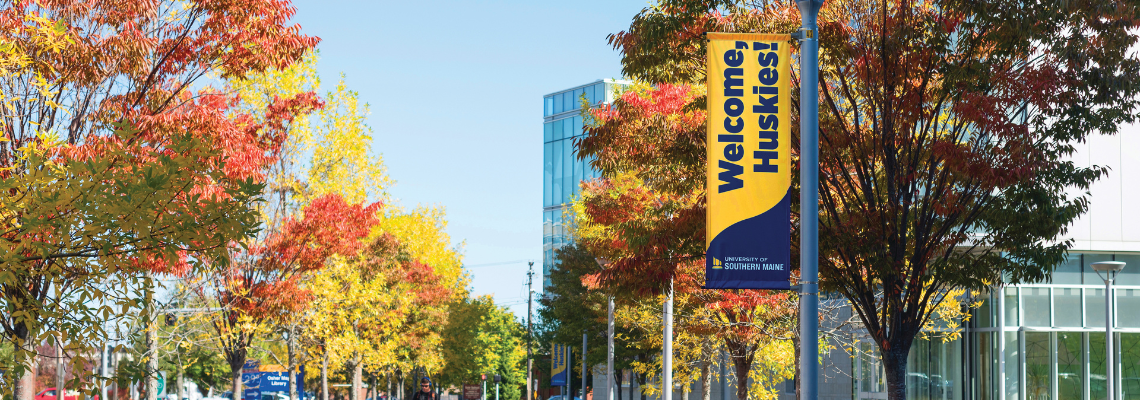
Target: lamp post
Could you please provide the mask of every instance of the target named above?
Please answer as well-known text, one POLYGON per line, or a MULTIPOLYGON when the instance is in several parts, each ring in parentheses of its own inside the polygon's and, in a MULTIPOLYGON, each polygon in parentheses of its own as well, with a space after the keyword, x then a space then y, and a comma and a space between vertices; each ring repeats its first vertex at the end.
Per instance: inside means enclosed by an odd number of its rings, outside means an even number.
POLYGON ((1115 398, 1114 381, 1114 362, 1112 329, 1114 323, 1113 319, 1112 306, 1114 299, 1112 291, 1112 284, 1117 274, 1125 267, 1126 263, 1117 261, 1108 261, 1104 262, 1096 262, 1091 264, 1092 269, 1102 278, 1106 286, 1105 296, 1106 322, 1106 399, 1111 400, 1115 398), (1104 271, 1104 275, 1100 274, 1104 271))

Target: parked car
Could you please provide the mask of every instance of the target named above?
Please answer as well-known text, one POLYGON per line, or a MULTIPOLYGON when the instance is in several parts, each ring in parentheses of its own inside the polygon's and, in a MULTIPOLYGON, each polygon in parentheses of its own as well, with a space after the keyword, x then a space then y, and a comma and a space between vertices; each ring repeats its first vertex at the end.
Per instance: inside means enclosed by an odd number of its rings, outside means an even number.
MULTIPOLYGON (((34 396, 34 400, 57 400, 56 387, 45 389, 34 396)), ((80 400, 84 397, 80 392, 72 390, 68 390, 65 395, 65 400, 80 400)), ((96 396, 94 400, 98 400, 98 396, 96 396)))
MULTIPOLYGON (((570 396, 560 395, 554 395, 550 397, 549 396, 548 400, 566 400, 567 396, 568 398, 570 396)), ((571 399, 576 400, 582 400, 578 397, 574 397, 571 399)))

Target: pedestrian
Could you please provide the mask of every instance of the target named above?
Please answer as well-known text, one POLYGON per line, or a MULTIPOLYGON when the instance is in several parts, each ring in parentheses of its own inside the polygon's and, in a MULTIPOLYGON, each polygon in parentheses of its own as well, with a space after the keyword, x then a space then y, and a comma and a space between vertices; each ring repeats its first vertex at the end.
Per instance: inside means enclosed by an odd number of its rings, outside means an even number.
POLYGON ((435 400, 434 394, 431 389, 431 383, 428 377, 423 377, 420 382, 420 386, 421 390, 414 393, 410 400, 435 400))

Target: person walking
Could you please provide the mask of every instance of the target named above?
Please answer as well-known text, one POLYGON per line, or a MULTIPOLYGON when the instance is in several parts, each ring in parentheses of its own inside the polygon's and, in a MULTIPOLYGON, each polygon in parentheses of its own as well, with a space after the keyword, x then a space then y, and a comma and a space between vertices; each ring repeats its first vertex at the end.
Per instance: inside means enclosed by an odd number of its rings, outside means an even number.
POLYGON ((415 392, 410 400, 436 400, 434 394, 431 389, 431 383, 428 377, 423 377, 420 382, 420 391, 415 392))

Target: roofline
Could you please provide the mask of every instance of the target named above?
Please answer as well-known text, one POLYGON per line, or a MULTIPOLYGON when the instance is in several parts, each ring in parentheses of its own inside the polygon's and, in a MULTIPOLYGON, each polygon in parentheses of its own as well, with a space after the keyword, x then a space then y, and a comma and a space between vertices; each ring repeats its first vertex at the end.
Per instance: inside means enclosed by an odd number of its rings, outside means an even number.
POLYGON ((600 82, 629 85, 633 83, 627 80, 609 79, 599 79, 592 82, 561 90, 544 95, 543 98, 549 97, 571 91, 594 85, 600 82))

